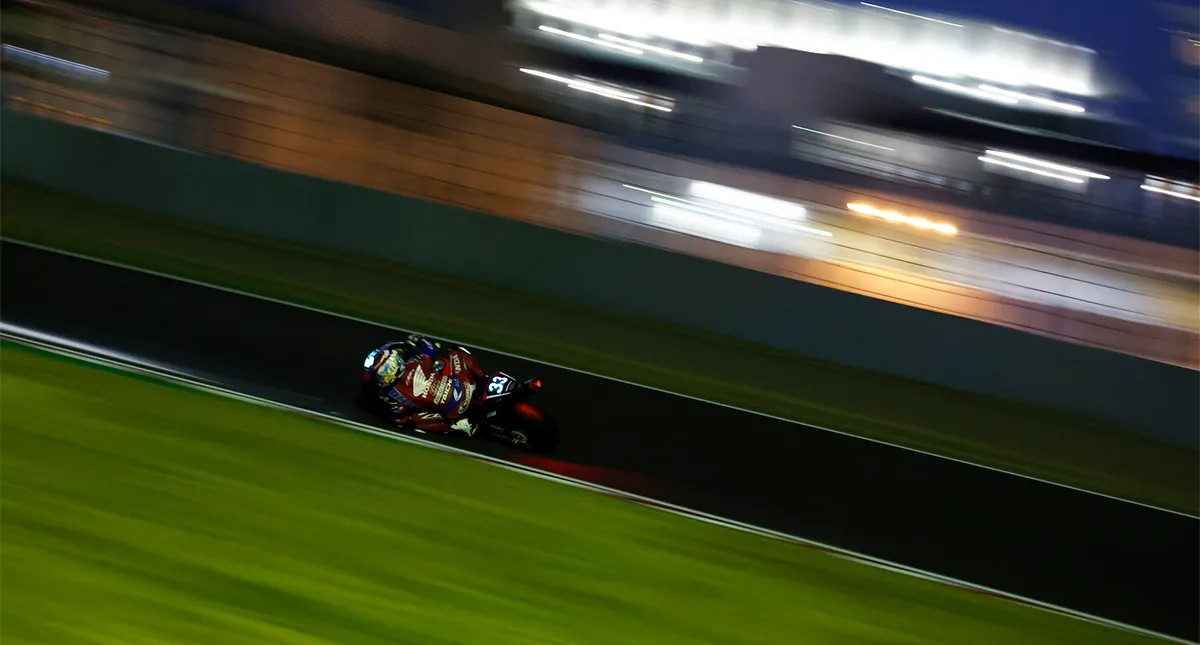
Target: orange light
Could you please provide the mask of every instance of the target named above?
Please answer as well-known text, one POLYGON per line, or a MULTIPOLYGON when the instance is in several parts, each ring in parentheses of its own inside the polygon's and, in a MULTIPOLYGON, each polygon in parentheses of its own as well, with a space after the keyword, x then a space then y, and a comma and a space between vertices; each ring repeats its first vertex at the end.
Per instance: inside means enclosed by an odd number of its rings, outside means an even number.
POLYGON ((857 213, 877 217, 888 221, 906 224, 920 229, 931 230, 948 235, 958 234, 956 227, 946 223, 935 223, 923 218, 909 216, 893 211, 882 210, 869 205, 858 203, 847 203, 847 209, 857 213))

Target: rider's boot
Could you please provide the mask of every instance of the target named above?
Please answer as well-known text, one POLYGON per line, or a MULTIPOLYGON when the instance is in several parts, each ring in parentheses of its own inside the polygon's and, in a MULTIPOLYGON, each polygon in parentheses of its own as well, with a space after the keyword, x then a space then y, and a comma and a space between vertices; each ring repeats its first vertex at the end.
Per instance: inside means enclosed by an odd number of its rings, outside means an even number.
POLYGON ((450 425, 451 429, 463 432, 469 436, 473 436, 477 429, 477 424, 474 423, 465 418, 461 418, 450 425))

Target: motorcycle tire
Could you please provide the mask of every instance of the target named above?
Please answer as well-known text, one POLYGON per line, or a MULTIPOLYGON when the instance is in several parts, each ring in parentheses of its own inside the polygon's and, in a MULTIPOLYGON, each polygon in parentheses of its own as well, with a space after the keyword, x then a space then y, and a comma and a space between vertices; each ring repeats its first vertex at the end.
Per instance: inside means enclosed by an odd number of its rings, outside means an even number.
POLYGON ((559 442, 559 428, 556 421, 532 403, 521 402, 504 411, 493 423, 503 428, 508 441, 515 447, 533 452, 545 454, 553 452, 559 442))

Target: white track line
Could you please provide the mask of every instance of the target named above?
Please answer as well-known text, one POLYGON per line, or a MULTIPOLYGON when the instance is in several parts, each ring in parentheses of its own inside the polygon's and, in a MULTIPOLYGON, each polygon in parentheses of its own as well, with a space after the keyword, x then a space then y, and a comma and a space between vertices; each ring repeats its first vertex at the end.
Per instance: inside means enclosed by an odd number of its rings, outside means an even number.
POLYGON ((177 384, 194 390, 305 416, 375 436, 455 454, 511 471, 633 502, 665 512, 741 532, 815 549, 837 557, 880 569, 974 592, 1112 628, 1177 643, 1190 644, 1189 641, 1063 607, 895 563, 815 541, 721 517, 659 500, 548 472, 429 440, 386 431, 369 425, 239 392, 197 380, 193 377, 128 354, 19 326, 0 322, 0 338, 50 353, 130 373, 137 373, 177 384))
POLYGON ((1192 514, 1115 496, 945 455, 795 420, 643 384, 490 348, 415 329, 401 330, 394 326, 358 317, 322 309, 220 285, 213 284, 117 262, 1 236, 0 241, 110 266, 251 298, 404 333, 411 332, 551 367, 734 410, 740 412, 869 442, 1004 474, 1154 510, 1200 520, 1200 514, 1192 514))

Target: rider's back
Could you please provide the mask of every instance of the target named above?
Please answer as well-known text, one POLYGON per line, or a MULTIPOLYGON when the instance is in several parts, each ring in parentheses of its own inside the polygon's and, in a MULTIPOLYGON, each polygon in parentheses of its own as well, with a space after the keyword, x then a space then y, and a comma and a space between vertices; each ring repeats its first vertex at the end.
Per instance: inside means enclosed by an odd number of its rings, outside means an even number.
POLYGON ((472 400, 482 370, 473 356, 455 348, 438 357, 420 355, 409 360, 400 376, 393 385, 398 394, 423 410, 439 413, 448 419, 455 419, 465 413, 472 400))

